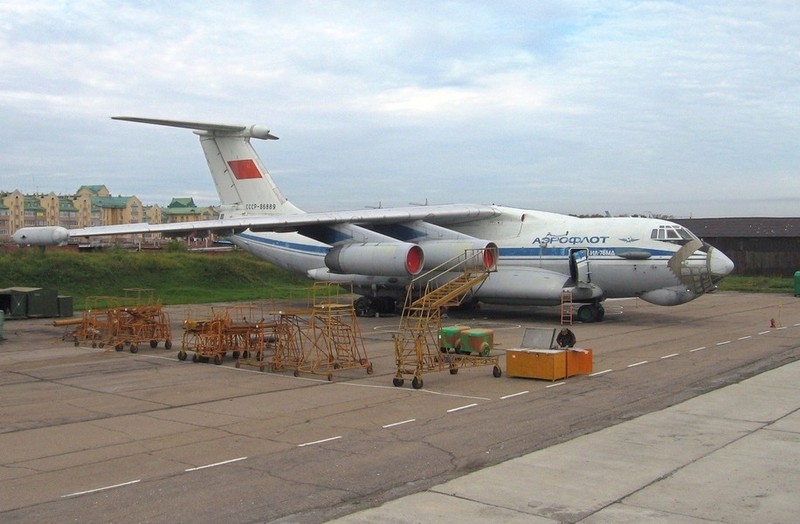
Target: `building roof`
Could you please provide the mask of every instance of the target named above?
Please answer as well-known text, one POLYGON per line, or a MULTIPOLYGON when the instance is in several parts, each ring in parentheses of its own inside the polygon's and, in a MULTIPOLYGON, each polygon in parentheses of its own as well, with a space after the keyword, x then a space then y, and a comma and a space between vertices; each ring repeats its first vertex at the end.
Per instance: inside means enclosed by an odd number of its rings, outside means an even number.
POLYGON ((192 197, 173 197, 172 202, 166 207, 171 208, 193 208, 197 207, 194 202, 192 197))
POLYGON ((685 219, 673 219, 672 221, 686 227, 699 237, 737 237, 741 238, 766 237, 800 237, 800 218, 792 217, 734 217, 732 218, 707 218, 685 219))
POLYGON ((91 201, 94 206, 105 208, 125 208, 132 197, 128 196, 110 197, 103 197, 91 195, 91 201))

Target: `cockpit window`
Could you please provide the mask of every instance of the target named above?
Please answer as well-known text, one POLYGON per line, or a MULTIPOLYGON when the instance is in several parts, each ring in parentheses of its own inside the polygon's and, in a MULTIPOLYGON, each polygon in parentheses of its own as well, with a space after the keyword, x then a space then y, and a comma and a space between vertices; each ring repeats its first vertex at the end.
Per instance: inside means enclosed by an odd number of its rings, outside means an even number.
POLYGON ((678 225, 668 225, 664 224, 651 231, 651 239, 656 240, 680 244, 682 245, 692 240, 698 239, 697 237, 688 230, 678 225))

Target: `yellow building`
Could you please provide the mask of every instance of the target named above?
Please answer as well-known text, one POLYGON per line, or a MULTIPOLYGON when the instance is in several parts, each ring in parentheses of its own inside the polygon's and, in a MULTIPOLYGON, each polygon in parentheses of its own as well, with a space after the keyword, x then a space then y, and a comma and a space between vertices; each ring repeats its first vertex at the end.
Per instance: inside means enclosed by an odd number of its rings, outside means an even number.
MULTIPOLYGON (((114 225, 145 222, 155 224, 167 222, 181 222, 219 218, 215 208, 196 206, 192 198, 174 198, 166 209, 158 205, 144 206, 137 196, 112 196, 105 185, 84 185, 79 188, 74 195, 58 195, 54 193, 26 195, 17 190, 10 192, 0 192, 0 242, 9 242, 14 232, 21 227, 32 226, 61 226, 69 229, 105 225, 114 225)), ((116 240, 129 241, 154 240, 161 237, 157 234, 147 234, 120 238, 116 240)))

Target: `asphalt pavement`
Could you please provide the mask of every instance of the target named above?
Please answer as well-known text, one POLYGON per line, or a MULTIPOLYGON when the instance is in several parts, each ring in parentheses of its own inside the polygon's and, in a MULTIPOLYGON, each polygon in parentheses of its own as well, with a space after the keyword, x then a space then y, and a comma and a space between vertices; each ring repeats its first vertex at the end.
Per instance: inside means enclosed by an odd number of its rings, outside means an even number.
POLYGON ((800 478, 800 362, 795 362, 667 408, 461 477, 420 492, 332 521, 338 524, 380 523, 483 523, 487 521, 510 523, 551 523, 555 522, 602 523, 666 522, 673 523, 796 523, 800 509, 797 488, 800 478))

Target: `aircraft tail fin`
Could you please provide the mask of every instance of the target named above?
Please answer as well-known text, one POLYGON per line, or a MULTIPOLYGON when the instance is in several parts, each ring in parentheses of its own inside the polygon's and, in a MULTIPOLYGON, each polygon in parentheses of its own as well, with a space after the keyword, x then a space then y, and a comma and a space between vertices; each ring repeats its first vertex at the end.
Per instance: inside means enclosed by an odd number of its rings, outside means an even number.
POLYGON ((265 127, 257 125, 232 125, 119 116, 111 119, 191 129, 198 135, 221 202, 223 218, 250 215, 281 214, 297 214, 303 212, 288 201, 275 183, 259 156, 250 143, 251 138, 270 140, 278 140, 277 136, 271 134, 265 127))

